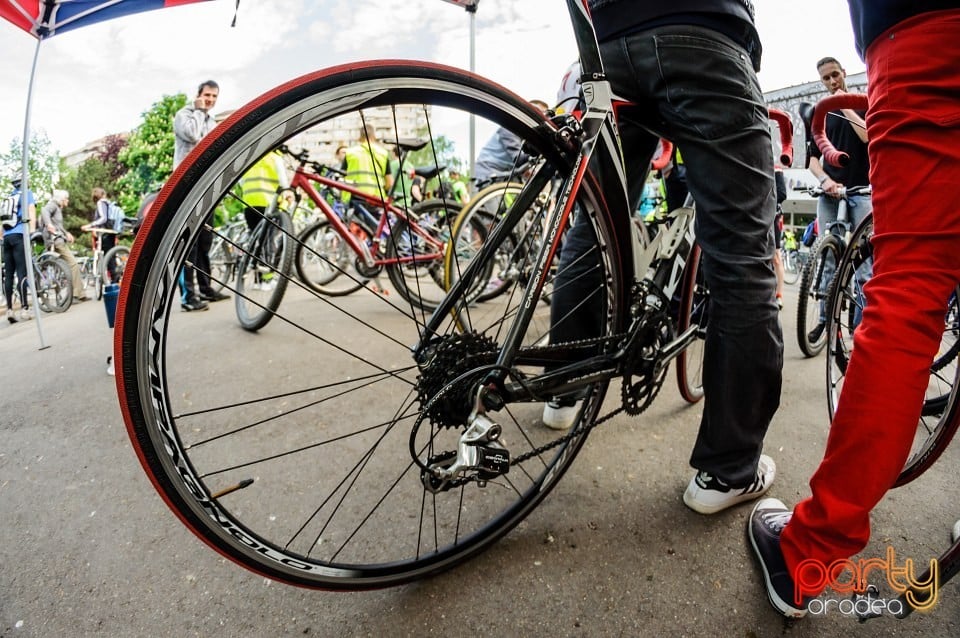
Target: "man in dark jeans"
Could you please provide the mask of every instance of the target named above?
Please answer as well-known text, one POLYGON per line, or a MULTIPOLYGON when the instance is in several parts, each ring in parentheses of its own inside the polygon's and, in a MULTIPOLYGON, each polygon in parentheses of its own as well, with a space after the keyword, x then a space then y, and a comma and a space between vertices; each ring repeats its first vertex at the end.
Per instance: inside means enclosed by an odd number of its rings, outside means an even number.
MULTIPOLYGON (((865 186, 869 184, 869 162, 867 146, 868 139, 864 112, 858 112, 851 109, 828 113, 825 123, 826 136, 836 148, 848 154, 848 163, 842 167, 835 167, 823 162, 819 148, 813 143, 810 149, 809 170, 818 181, 825 194, 817 199, 817 222, 821 233, 827 233, 838 219, 839 205, 843 194, 848 187, 865 186)), ((821 339, 826 328, 827 314, 826 296, 836 268, 833 255, 829 253, 824 256, 824 264, 820 280, 819 322, 807 334, 808 341, 815 343, 821 339)), ((817 69, 822 83, 831 95, 847 93, 846 72, 834 57, 825 57, 817 62, 817 69)), ((872 211, 872 200, 870 194, 847 196, 847 218, 853 229, 872 211)), ((869 267, 857 273, 861 288, 870 277, 869 267)))
MULTIPOLYGON (((744 0, 675 0, 667 4, 630 0, 590 0, 605 70, 615 94, 636 103, 631 113, 619 120, 631 203, 636 208, 658 135, 672 141, 683 155, 688 185, 697 205, 696 235, 703 251, 703 269, 712 295, 704 358, 705 408, 690 463, 697 470, 684 495, 684 502, 698 513, 710 514, 766 493, 777 473, 773 460, 761 453, 765 433, 780 400, 783 343, 775 297, 776 280, 772 265, 775 202, 772 148, 765 103, 754 70, 759 67, 760 44, 753 22, 752 4, 744 0)), ((585 336, 599 325, 599 304, 580 304, 576 321, 562 321, 564 309, 572 307, 599 283, 567 270, 593 241, 591 225, 580 216, 564 242, 552 310, 551 343, 585 336)), ((568 426, 578 406, 560 406, 571 415, 568 426)))

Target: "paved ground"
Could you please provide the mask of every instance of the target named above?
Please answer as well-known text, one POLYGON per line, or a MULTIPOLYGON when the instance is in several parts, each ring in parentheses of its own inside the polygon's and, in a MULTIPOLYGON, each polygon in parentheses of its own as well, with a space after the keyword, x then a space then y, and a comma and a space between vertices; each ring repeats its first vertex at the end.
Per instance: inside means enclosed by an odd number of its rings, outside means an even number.
MULTIPOLYGON (((344 594, 309 591, 271 583, 226 561, 195 539, 166 508, 142 472, 129 444, 105 361, 112 344, 101 303, 89 302, 58 316, 46 316, 43 326, 49 348, 40 351, 35 323, 0 326, 0 365, 4 372, 0 400, 0 638, 60 636, 537 636, 944 636, 960 636, 960 602, 957 582, 945 586, 937 609, 904 621, 882 618, 862 625, 838 612, 791 623, 777 616, 767 604, 745 537, 746 507, 707 518, 688 511, 679 498, 692 472, 686 463, 699 412, 682 404, 671 379, 649 412, 638 418, 619 417, 595 432, 567 476, 537 511, 489 552, 451 572, 417 584, 373 592, 344 594)), ((823 385, 823 359, 804 360, 795 346, 793 299, 784 312, 787 347, 784 396, 766 445, 781 469, 772 493, 792 505, 807 493, 807 479, 821 456, 827 430, 823 385)), ((873 541, 862 556, 883 556, 888 545, 921 564, 947 547, 949 529, 959 514, 955 473, 960 446, 956 446, 918 482, 890 494, 875 512, 873 541)), ((232 305, 217 304, 202 320, 231 325, 232 305)), ((259 355, 255 338, 246 346, 252 361, 259 355)))

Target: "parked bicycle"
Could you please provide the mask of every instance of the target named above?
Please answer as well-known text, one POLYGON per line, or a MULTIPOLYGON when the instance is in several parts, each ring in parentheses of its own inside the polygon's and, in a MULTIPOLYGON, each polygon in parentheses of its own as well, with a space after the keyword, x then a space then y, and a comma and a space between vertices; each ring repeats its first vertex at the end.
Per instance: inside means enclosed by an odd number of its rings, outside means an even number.
MULTIPOLYGON (((37 294, 37 303, 42 311, 48 313, 60 313, 66 311, 71 306, 73 299, 72 277, 69 266, 55 251, 45 249, 45 245, 41 231, 35 231, 30 235, 31 247, 31 263, 37 294)), ((20 286, 16 284, 13 288, 13 305, 25 306, 20 298, 20 286)), ((5 274, 0 269, 0 282, 5 274)), ((27 307, 31 305, 33 299, 28 299, 27 307)), ((28 288, 27 294, 32 295, 28 288)))
POLYGON ((249 238, 249 229, 245 219, 242 214, 237 214, 223 224, 213 229, 214 237, 208 254, 210 262, 210 282, 212 290, 219 292, 235 278, 240 252, 240 247, 245 245, 249 238))
MULTIPOLYGON (((354 293, 385 271, 398 294, 409 303, 424 309, 433 309, 445 293, 443 274, 443 259, 449 234, 447 214, 460 208, 454 202, 431 198, 408 206, 401 202, 412 201, 409 193, 400 192, 402 181, 399 174, 407 153, 425 148, 427 141, 398 139, 393 142, 400 153, 392 188, 387 193, 387 202, 378 195, 363 192, 342 178, 346 177, 342 171, 310 160, 306 152, 295 153, 284 147, 280 149, 298 163, 291 187, 298 190, 298 197, 306 196, 322 217, 298 236, 295 262, 300 279, 312 289, 325 295, 338 296, 354 293)), ((415 170, 416 174, 428 179, 439 175, 440 167, 415 170)))
POLYGON ((799 248, 799 243, 793 230, 788 228, 783 231, 783 235, 781 241, 781 257, 784 269, 784 283, 791 285, 795 283, 799 280, 801 272, 806 262, 806 253, 802 254, 799 248))
MULTIPOLYGON (((103 234, 121 235, 118 231, 108 228, 84 226, 81 229, 92 233, 92 256, 77 258, 85 291, 92 288, 95 299, 101 300, 105 286, 114 283, 118 283, 122 280, 130 253, 130 249, 127 245, 116 244, 105 253, 101 247, 103 234)), ((130 218, 124 218, 123 223, 124 231, 132 229, 136 219, 130 218)))
MULTIPOLYGON (((698 339, 698 324, 678 333, 669 311, 675 292, 683 302, 698 292, 683 266, 693 263, 693 208, 674 210, 646 248, 637 240, 610 103, 589 18, 578 1, 567 0, 581 52, 585 92, 594 97, 583 119, 545 115, 507 90, 477 76, 441 65, 378 61, 321 71, 292 81, 230 115, 185 162, 160 196, 160 210, 141 233, 131 284, 122 291, 117 329, 123 360, 119 370, 123 413, 144 468, 168 504, 197 535, 234 561, 271 578, 308 587, 358 589, 400 584, 451 568, 488 547, 532 512, 572 463, 592 429, 620 412, 639 414, 655 399, 673 360, 698 339), (421 303, 398 303, 367 288, 347 297, 316 296, 276 311, 283 321, 268 338, 272 354, 244 379, 208 395, 194 383, 198 376, 251 368, 234 334, 209 333, 209 356, 179 348, 174 279, 208 212, 266 150, 319 123, 362 122, 374 108, 389 115, 411 107, 423 120, 430 151, 439 155, 439 140, 462 139, 473 114, 480 128, 505 127, 523 139, 525 152, 541 158, 534 172, 432 313, 421 303), (551 308, 540 300, 555 282, 554 262, 563 229, 574 213, 590 223, 598 239, 588 254, 600 285, 581 301, 601 308, 601 333, 579 341, 550 340, 551 308), (513 236, 523 236, 523 223, 555 179, 558 193, 543 222, 543 242, 520 263, 531 274, 482 304, 471 298, 474 287, 513 236), (570 430, 559 432, 541 426, 542 403, 572 391, 584 396, 570 430), (609 380, 622 379, 619 407, 602 414, 609 380)), ((429 281, 445 247, 425 232, 431 252, 395 255, 417 276, 429 281)), ((397 223, 388 218, 392 246, 401 223, 419 238, 419 219, 400 209, 397 223)), ((312 184, 323 180, 304 165, 298 186, 326 211, 312 184)), ((338 215, 325 215, 359 256, 364 249, 338 215)))
MULTIPOLYGON (((851 197, 871 194, 870 185, 843 188, 839 197, 837 220, 820 229, 820 234, 810 251, 809 257, 803 269, 798 293, 797 326, 797 338, 801 351, 809 358, 820 353, 826 344, 825 326, 829 312, 827 301, 830 284, 841 256, 846 248, 853 232, 855 215, 850 212, 851 197)), ((864 263, 860 270, 861 284, 870 278, 870 263, 864 263)), ((804 189, 813 197, 828 196, 821 188, 804 189)))

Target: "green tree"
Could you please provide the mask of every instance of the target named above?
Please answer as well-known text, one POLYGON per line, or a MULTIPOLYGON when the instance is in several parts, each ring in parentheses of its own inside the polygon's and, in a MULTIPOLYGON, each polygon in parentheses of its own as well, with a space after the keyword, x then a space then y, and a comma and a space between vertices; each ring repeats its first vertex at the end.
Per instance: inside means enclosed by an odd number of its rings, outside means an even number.
MULTIPOLYGON (((420 150, 409 153, 405 161, 405 166, 412 167, 431 166, 435 165, 445 167, 448 171, 454 169, 460 173, 459 181, 469 185, 469 178, 463 160, 457 156, 455 143, 443 135, 439 135, 433 138, 433 143, 426 146, 420 150)), ((429 181, 426 187, 428 192, 437 191, 439 184, 439 177, 429 181)), ((430 139, 429 131, 425 128, 420 131, 420 139, 430 139)), ((444 177, 444 182, 448 181, 448 177, 444 177)))
MULTIPOLYGON (((465 167, 463 160, 456 155, 456 147, 454 142, 442 135, 433 138, 433 143, 426 146, 420 150, 409 153, 407 157, 407 163, 412 166, 426 166, 435 165, 444 166, 448 169, 456 169, 463 174, 465 167)), ((425 127, 420 133, 421 139, 430 139, 428 131, 425 127)))
POLYGON ((93 219, 94 205, 92 198, 92 189, 99 186, 105 188, 112 195, 115 182, 111 172, 111 165, 103 161, 99 155, 92 155, 75 167, 68 167, 61 161, 60 179, 57 188, 67 191, 70 195, 70 202, 64 210, 64 224, 67 230, 72 233, 79 243, 86 248, 90 247, 90 237, 79 228, 93 219))
MULTIPOLYGON (((45 131, 41 130, 32 133, 29 144, 28 153, 28 170, 29 188, 36 196, 39 201, 46 201, 58 176, 59 158, 58 153, 52 149, 52 145, 45 131)), ((20 176, 22 172, 22 138, 15 138, 10 141, 7 153, 0 153, 0 189, 5 193, 12 191, 11 180, 16 176, 20 176)))
POLYGON ((152 105, 143 115, 142 123, 134 130, 128 139, 126 147, 118 153, 118 161, 127 169, 117 183, 117 197, 120 205, 128 212, 137 210, 142 196, 160 187, 172 171, 174 143, 173 120, 176 112, 186 104, 187 98, 184 93, 173 95, 166 95, 152 105))

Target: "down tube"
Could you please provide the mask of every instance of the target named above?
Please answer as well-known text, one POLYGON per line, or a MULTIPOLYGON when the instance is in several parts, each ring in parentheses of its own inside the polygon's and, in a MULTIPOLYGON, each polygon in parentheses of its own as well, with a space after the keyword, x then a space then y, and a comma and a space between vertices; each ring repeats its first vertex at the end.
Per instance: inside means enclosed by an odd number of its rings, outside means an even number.
POLYGON ((428 342, 429 338, 437 334, 437 330, 461 298, 462 291, 468 289, 468 285, 480 271, 481 265, 493 258, 500 243, 504 240, 530 207, 534 205, 539 194, 557 174, 557 170, 548 162, 541 167, 525 186, 508 212, 496 225, 476 256, 445 296, 440 305, 436 308, 427 322, 417 352, 428 342))

